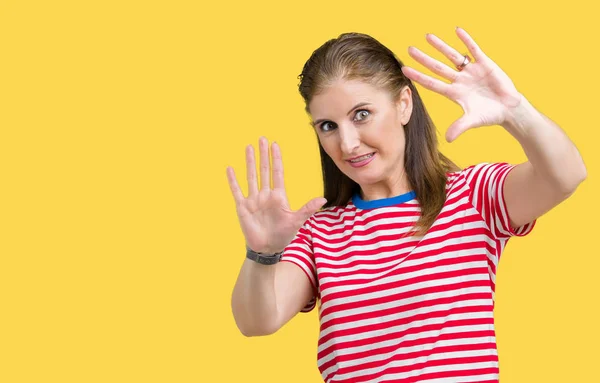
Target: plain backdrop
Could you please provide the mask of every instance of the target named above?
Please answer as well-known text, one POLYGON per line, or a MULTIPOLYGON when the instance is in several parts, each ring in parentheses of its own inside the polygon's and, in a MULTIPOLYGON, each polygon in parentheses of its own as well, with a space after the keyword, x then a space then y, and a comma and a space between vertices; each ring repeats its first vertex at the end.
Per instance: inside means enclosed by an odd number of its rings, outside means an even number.
MULTIPOLYGON (((178 1, 1 1, 0 14, 0 381, 8 383, 35 382, 321 382, 315 358, 319 326, 317 311, 299 315, 273 336, 246 339, 236 328, 230 308, 231 293, 244 257, 244 243, 226 177, 226 166, 233 166, 245 192, 244 147, 263 135, 281 145, 289 199, 294 210, 322 192, 320 163, 316 140, 297 89, 298 75, 313 50, 340 33, 354 31, 370 34, 392 49, 406 65, 418 65, 408 55, 407 46, 414 45, 442 60, 425 39, 425 33, 433 33, 465 52, 453 29, 463 26, 481 47, 506 72, 532 104, 563 127, 584 156, 589 176, 574 195, 540 219, 529 237, 511 239, 499 264, 495 312, 502 383, 540 382, 593 382, 597 377, 599 330, 597 271, 600 265, 597 241, 599 147, 598 142, 598 19, 591 2, 576 0, 554 7, 545 1, 372 1, 218 2, 178 1)), ((458 104, 418 87, 439 132, 441 150, 463 167, 480 162, 504 161, 518 164, 526 159, 518 143, 499 126, 471 130, 450 145, 444 141, 445 129, 463 113, 458 104)))

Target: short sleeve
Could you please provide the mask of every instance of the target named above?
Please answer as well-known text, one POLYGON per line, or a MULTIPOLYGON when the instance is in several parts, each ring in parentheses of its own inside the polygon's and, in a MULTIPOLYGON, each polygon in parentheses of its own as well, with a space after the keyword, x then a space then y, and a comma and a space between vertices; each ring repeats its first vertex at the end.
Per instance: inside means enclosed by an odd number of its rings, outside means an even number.
POLYGON ((296 264, 305 273, 313 288, 313 297, 300 312, 309 312, 313 310, 316 305, 318 288, 316 266, 313 249, 312 238, 312 231, 309 218, 299 230, 292 241, 284 250, 281 261, 290 262, 296 264))
POLYGON ((510 220, 504 198, 504 183, 507 176, 516 165, 505 163, 483 163, 468 167, 463 171, 467 184, 470 189, 469 199, 472 204, 479 213, 494 236, 499 239, 507 239, 513 236, 524 236, 530 233, 535 226, 536 220, 517 228, 512 228, 510 224, 510 220))

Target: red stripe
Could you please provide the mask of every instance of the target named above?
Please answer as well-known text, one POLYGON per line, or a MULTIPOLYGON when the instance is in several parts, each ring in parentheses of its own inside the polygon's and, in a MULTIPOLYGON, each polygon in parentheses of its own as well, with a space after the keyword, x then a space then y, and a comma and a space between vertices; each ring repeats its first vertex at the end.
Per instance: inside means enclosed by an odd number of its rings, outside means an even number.
MULTIPOLYGON (((508 218, 500 215, 505 204, 502 186, 511 166, 505 163, 495 164, 481 164, 448 174, 445 205, 426 237, 413 237, 413 227, 421 211, 418 199, 383 209, 359 209, 351 203, 344 207, 330 208, 317 213, 307 220, 284 255, 285 261, 298 260, 318 278, 317 292, 321 298, 320 317, 321 333, 318 346, 328 345, 317 354, 322 374, 329 368, 333 371, 326 382, 342 374, 349 374, 347 381, 357 382, 390 379, 389 373, 414 373, 414 377, 401 379, 404 383, 437 378, 457 380, 464 376, 478 377, 484 374, 498 375, 498 368, 470 368, 476 361, 497 363, 496 349, 493 312, 496 266, 508 238, 500 231, 510 229, 508 218), (443 357, 445 352, 479 351, 481 355, 470 358, 445 358, 402 367, 387 367, 392 362, 433 355, 443 357), (385 359, 343 368, 336 372, 339 363, 359 362, 366 356, 387 355, 385 359), (453 366, 461 370, 422 374, 421 370, 431 366, 453 366), (382 369, 376 373, 356 378, 365 369, 382 369), (366 351, 340 355, 343 350, 349 351, 357 347, 364 347, 366 351), (439 341, 453 340, 458 345, 439 347, 439 341), (400 353, 405 347, 434 349, 400 353), (380 332, 377 336, 358 340, 367 332, 380 332), (373 344, 389 341, 387 346, 374 349, 373 344), (399 279, 378 285, 380 278, 399 279), (292 248, 305 255, 306 259, 296 254, 290 254, 292 248), (412 339, 428 331, 435 335, 412 339), (402 304, 392 308, 377 307, 388 304, 402 304), (445 293, 450 296, 432 298, 433 294, 445 293), (349 310, 364 311, 359 314, 348 315, 349 310), (473 318, 448 318, 457 314, 473 318), (391 320, 381 324, 383 316, 389 316, 391 320), (469 306, 479 299, 485 304, 469 306), (468 330, 476 325, 481 325, 483 329, 468 330), (323 363, 332 353, 336 354, 330 361, 323 363), (360 322, 366 320, 374 322, 368 325, 360 322), (375 297, 365 300, 366 293, 375 297), (412 310, 409 317, 399 318, 412 310), (474 343, 486 339, 490 340, 480 344, 474 343), (466 294, 464 289, 476 289, 466 294), (423 247, 437 247, 427 251, 423 247), (362 274, 360 279, 353 279, 358 274, 362 274), (350 338, 341 342, 340 337, 350 338), (497 227, 496 216, 500 221, 497 227), (340 325, 348 328, 341 330, 340 325)), ((519 230, 526 234, 532 229, 529 225, 519 230)))
POLYGON ((400 331, 391 332, 391 331, 385 333, 381 335, 368 338, 352 340, 343 342, 339 342, 325 349, 318 353, 318 360, 324 357, 334 349, 344 349, 350 347, 359 347, 371 344, 397 339, 401 339, 407 336, 429 331, 438 331, 455 327, 465 326, 486 325, 493 328, 493 318, 474 318, 470 319, 449 320, 439 323, 432 324, 407 328, 400 331))
MULTIPOLYGON (((338 304, 332 307, 330 306, 322 310, 321 315, 321 319, 333 312, 341 312, 357 308, 378 305, 390 302, 398 301, 422 295, 433 294, 446 291, 465 289, 476 287, 488 287, 490 282, 483 280, 476 280, 474 281, 463 281, 458 283, 444 284, 437 286, 430 286, 422 288, 394 294, 387 294, 383 295, 384 292, 382 290, 382 296, 368 299, 368 304, 362 301, 338 304)), ((397 290, 399 286, 393 286, 395 287, 389 291, 397 290)), ((332 297, 328 295, 326 301, 330 301, 332 297)), ((352 298, 352 295, 347 296, 352 298)))
MULTIPOLYGON (((393 337, 389 336, 378 341, 397 341, 398 343, 393 345, 345 355, 339 355, 345 348, 358 347, 354 342, 345 342, 334 349, 339 353, 337 357, 321 365, 320 368, 325 370, 335 363, 347 362, 352 360, 391 353, 398 349, 419 346, 430 347, 437 342, 451 340, 462 340, 464 344, 449 346, 437 346, 430 350, 426 350, 407 352, 402 354, 396 353, 386 359, 365 363, 352 367, 352 369, 363 369, 377 367, 384 365, 393 360, 404 360, 426 356, 437 353, 461 351, 486 350, 494 350, 494 344, 489 342, 483 343, 474 343, 470 344, 469 340, 475 338, 487 337, 495 339, 495 333, 492 329, 487 331, 475 331, 447 334, 443 334, 437 337, 430 337, 417 339, 409 341, 402 341, 402 337, 398 336, 393 337)), ((318 354, 318 358, 321 359, 334 350, 329 348, 318 354)))
MULTIPOLYGON (((444 279, 469 275, 480 275, 485 272, 487 276, 487 265, 485 268, 479 267, 473 267, 466 270, 457 270, 445 272, 440 272, 428 275, 419 276, 403 280, 395 281, 374 286, 368 285, 364 287, 356 286, 372 282, 372 279, 353 279, 352 281, 344 280, 334 281, 321 284, 321 291, 335 287, 348 286, 355 286, 354 292, 350 291, 346 291, 331 293, 326 293, 327 297, 336 296, 333 294, 339 294, 342 296, 351 296, 360 293, 370 292, 383 290, 388 286, 391 288, 405 286, 420 282, 444 279)), ((399 275, 403 271, 398 271, 399 275)))
MULTIPOLYGON (((362 370, 376 368, 384 366, 392 362, 397 361, 407 360, 425 357, 429 357, 433 355, 454 352, 462 352, 483 350, 495 350, 494 343, 478 343, 476 344, 467 344, 450 346, 434 347, 429 349, 399 354, 392 354, 392 356, 384 359, 371 362, 367 362, 351 366, 344 367, 340 373, 345 374, 362 370)), ((346 362, 375 355, 375 353, 366 351, 352 355, 352 358, 346 358, 347 355, 338 356, 338 362, 346 362)), ((412 347, 401 342, 401 344, 376 350, 378 354, 383 354, 391 352, 401 347, 412 347)), ((331 361, 318 367, 324 371, 332 365, 331 361)), ((429 343, 429 345, 435 342, 435 338, 430 338, 430 342, 423 342, 419 344, 415 344, 416 346, 429 343)), ((439 338, 436 340, 441 341, 446 339, 439 338)), ((439 359, 435 361, 448 360, 446 359, 439 359)), ((448 340, 457 339, 462 338, 451 338, 448 340)), ((487 334, 479 336, 489 336, 487 334)))
MULTIPOLYGON (((416 370, 420 370, 429 367, 455 365, 459 365, 463 364, 467 366, 472 363, 494 362, 498 362, 497 355, 483 355, 476 357, 459 358, 436 360, 430 360, 425 362, 413 364, 409 366, 392 367, 385 369, 378 373, 354 377, 352 380, 353 383, 365 382, 377 380, 389 374, 408 373, 416 370)), ((474 376, 485 374, 498 373, 498 368, 491 367, 482 369, 471 369, 455 371, 440 372, 436 372, 418 375, 418 377, 408 378, 410 382, 417 382, 421 380, 428 379, 449 377, 474 376)), ((343 374, 345 369, 342 368, 336 372, 340 375, 343 374)), ((403 383, 406 381, 403 378, 403 383)))
POLYGON ((486 313, 491 313, 492 305, 481 305, 479 306, 456 307, 423 313, 404 318, 400 318, 382 323, 378 323, 360 327, 334 331, 320 337, 318 342, 319 346, 325 343, 332 338, 346 336, 368 331, 374 331, 391 328, 396 326, 405 325, 409 323, 428 319, 433 320, 433 319, 446 317, 450 315, 463 314, 486 313))
MULTIPOLYGON (((322 323, 321 328, 322 331, 332 326, 337 325, 365 320, 399 313, 403 312, 446 304, 450 305, 450 304, 472 300, 482 300, 491 299, 491 295, 488 291, 484 293, 478 293, 458 294, 454 296, 424 300, 399 306, 371 311, 354 315, 328 319, 325 323, 322 323)), ((363 331, 370 331, 370 325, 364 325, 366 326, 354 327, 357 331, 356 333, 360 333, 359 329, 363 329, 363 331)))

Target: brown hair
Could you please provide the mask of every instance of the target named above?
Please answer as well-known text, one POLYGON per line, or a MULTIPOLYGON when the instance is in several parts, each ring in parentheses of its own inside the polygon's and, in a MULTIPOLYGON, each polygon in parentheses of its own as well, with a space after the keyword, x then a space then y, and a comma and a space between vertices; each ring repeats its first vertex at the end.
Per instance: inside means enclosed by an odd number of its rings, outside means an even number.
MULTIPOLYGON (((435 127, 414 85, 401 71, 402 63, 393 52, 369 35, 358 33, 345 33, 326 42, 314 52, 305 64, 300 76, 299 91, 306 104, 305 110, 309 112, 308 106, 313 96, 319 93, 337 79, 361 80, 388 91, 397 100, 403 87, 408 86, 412 92, 413 109, 409 122, 404 126, 406 138, 405 157, 405 171, 412 188, 415 192, 421 208, 421 215, 416 224, 415 235, 423 235, 431 226, 441 210, 446 199, 446 172, 459 170, 458 166, 439 152, 435 127)), ((319 142, 324 186, 324 196, 328 202, 322 207, 346 206, 353 194, 360 190, 360 186, 338 169, 333 160, 328 156, 319 142)))

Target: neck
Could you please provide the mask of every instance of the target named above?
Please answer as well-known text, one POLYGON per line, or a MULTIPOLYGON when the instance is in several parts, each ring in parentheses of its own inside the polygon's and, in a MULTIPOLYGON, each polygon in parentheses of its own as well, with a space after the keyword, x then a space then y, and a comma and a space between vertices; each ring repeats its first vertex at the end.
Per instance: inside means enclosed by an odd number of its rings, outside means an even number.
POLYGON ((400 176, 378 182, 378 183, 366 185, 361 185, 360 196, 364 201, 370 201, 398 196, 412 191, 412 187, 405 176, 405 170, 403 166, 400 176))

